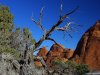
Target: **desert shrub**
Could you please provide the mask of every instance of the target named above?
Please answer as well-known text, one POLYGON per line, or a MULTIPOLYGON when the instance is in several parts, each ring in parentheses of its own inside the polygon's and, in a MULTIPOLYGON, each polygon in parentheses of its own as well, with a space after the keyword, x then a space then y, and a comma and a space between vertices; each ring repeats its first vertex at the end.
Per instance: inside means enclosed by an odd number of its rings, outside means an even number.
POLYGON ((60 60, 58 61, 54 61, 53 64, 57 65, 61 65, 62 63, 60 60))
POLYGON ((89 70, 88 65, 84 64, 79 64, 76 66, 76 70, 79 75, 82 75, 89 72, 89 70))
POLYGON ((55 72, 60 71, 62 72, 59 74, 65 73, 63 74, 70 75, 82 75, 88 72, 89 72, 88 66, 85 64, 78 64, 72 61, 68 61, 64 63, 60 61, 57 61, 53 64, 56 66, 55 69, 56 71, 55 72))
POLYGON ((0 45, 0 53, 9 53, 14 56, 14 58, 18 60, 20 55, 18 51, 17 51, 13 48, 8 47, 0 45))

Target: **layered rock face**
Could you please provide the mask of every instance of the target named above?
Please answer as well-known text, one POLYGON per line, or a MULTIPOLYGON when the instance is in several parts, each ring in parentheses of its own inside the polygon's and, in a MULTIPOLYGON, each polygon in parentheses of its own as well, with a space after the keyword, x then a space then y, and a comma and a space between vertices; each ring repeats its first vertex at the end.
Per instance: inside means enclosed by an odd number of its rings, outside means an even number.
POLYGON ((95 22, 97 23, 93 26, 88 30, 87 30, 80 40, 74 53, 73 56, 76 62, 80 63, 84 63, 88 65, 91 70, 91 71, 95 71, 99 70, 100 72, 100 21, 97 21, 99 22, 95 22))
POLYGON ((50 47, 50 51, 48 51, 45 47, 41 48, 38 54, 36 55, 43 57, 43 58, 48 65, 51 66, 52 66, 52 63, 56 61, 60 61, 59 60, 63 62, 65 62, 69 59, 68 58, 72 57, 74 51, 71 49, 65 49, 62 45, 58 44, 53 44, 51 48, 50 47))
POLYGON ((59 60, 63 62, 66 62, 68 59, 69 58, 72 56, 74 51, 70 49, 65 49, 62 45, 58 44, 54 44, 51 48, 48 54, 47 53, 47 58, 46 62, 49 64, 50 64, 54 61, 59 61, 59 60))
MULTIPOLYGON (((62 56, 61 56, 63 52, 64 48, 62 45, 58 44, 54 44, 53 46, 52 44, 52 48, 51 46, 49 53, 48 51, 46 63, 49 65, 53 63, 55 61, 61 60, 62 58, 62 56)), ((66 59, 65 58, 65 60, 66 60, 66 59)))

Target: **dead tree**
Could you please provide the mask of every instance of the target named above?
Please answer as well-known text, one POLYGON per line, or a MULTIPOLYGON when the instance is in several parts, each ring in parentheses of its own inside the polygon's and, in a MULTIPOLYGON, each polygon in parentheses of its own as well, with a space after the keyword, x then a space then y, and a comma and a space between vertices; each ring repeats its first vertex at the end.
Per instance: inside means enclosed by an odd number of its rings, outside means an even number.
POLYGON ((27 53, 24 54, 27 55, 29 54, 29 57, 28 56, 24 56, 29 58, 31 59, 29 60, 30 59, 26 60, 25 59, 25 64, 22 64, 20 68, 21 71, 20 72, 21 74, 19 75, 34 75, 32 74, 36 75, 37 75, 35 69, 34 65, 32 64, 34 64, 33 57, 34 59, 33 54, 35 50, 36 52, 38 47, 39 49, 39 46, 44 42, 42 41, 48 40, 52 41, 57 44, 57 43, 54 39, 50 37, 54 31, 61 31, 67 33, 71 36, 68 32, 68 30, 73 30, 73 29, 70 25, 73 23, 71 22, 66 22, 66 23, 63 27, 59 27, 67 18, 68 20, 68 16, 74 13, 78 8, 79 7, 77 7, 68 13, 67 13, 63 15, 62 12, 62 0, 61 0, 60 5, 60 13, 59 20, 53 25, 52 26, 49 30, 47 30, 43 27, 42 23, 43 9, 44 8, 41 8, 40 13, 39 21, 36 21, 33 16, 31 16, 31 20, 44 32, 43 36, 41 37, 39 41, 35 43, 35 44, 31 50, 31 51, 28 52, 27 50, 27 53), (31 62, 27 64, 26 62, 29 61, 31 62), (27 71, 27 73, 30 72, 31 74, 26 74, 27 71), (32 56, 32 60, 31 58, 32 56))
MULTIPOLYGON (((52 41, 57 44, 57 43, 54 39, 50 37, 52 35, 52 31, 53 33, 56 29, 56 31, 61 31, 68 34, 72 39, 72 37, 68 32, 68 30, 74 31, 74 30, 70 25, 74 23, 70 21, 70 22, 67 21, 65 25, 62 27, 58 27, 65 21, 63 20, 69 19, 69 17, 68 19, 69 15, 73 14, 79 7, 77 7, 71 11, 63 15, 62 12, 63 5, 62 4, 62 0, 60 0, 60 13, 59 20, 53 25, 52 25, 51 29, 50 29, 46 31, 47 30, 43 27, 42 23, 43 9, 45 8, 42 7, 40 11, 40 14, 39 21, 36 21, 33 16, 32 14, 31 20, 44 32, 43 36, 41 37, 39 41, 35 43, 35 47, 34 45, 32 52, 31 50, 31 55, 33 56, 34 51, 37 51, 37 48, 44 42, 42 41, 48 40, 52 41)), ((39 49, 38 48, 38 50, 39 50, 39 49)))
POLYGON ((60 5, 60 13, 59 20, 51 27, 52 28, 46 31, 46 29, 44 29, 41 21, 42 21, 43 11, 43 7, 40 12, 40 16, 39 21, 36 21, 32 15, 31 19, 38 27, 39 25, 39 28, 43 30, 44 34, 43 35, 38 42, 36 42, 34 47, 33 48, 32 52, 31 52, 33 56, 33 52, 41 45, 43 41, 48 40, 52 41, 57 44, 57 43, 54 39, 50 37, 52 34, 52 32, 56 31, 55 30, 64 32, 68 33, 70 37, 72 37, 68 32, 67 30, 73 30, 73 29, 70 25, 73 23, 71 22, 66 22, 66 23, 63 27, 59 27, 64 21, 64 20, 68 18, 68 16, 74 13, 79 7, 77 7, 68 13, 67 13, 63 15, 62 12, 62 0, 61 0, 60 5))
MULTIPOLYGON (((38 49, 39 47, 43 42, 43 41, 48 40, 52 41, 57 44, 57 43, 54 39, 50 37, 52 34, 52 32, 57 31, 61 31, 68 34, 71 38, 72 37, 68 32, 68 30, 73 30, 73 27, 72 29, 71 24, 73 24, 73 22, 69 21, 67 21, 65 25, 62 27, 59 26, 67 19, 70 19, 67 17, 70 17, 68 16, 72 14, 79 8, 77 7, 71 11, 63 15, 62 13, 62 9, 63 5, 62 4, 62 0, 60 2, 60 15, 58 21, 53 25, 52 26, 49 30, 47 30, 43 27, 42 23, 43 11, 44 7, 41 8, 40 12, 39 21, 36 21, 33 16, 32 14, 31 19, 44 33, 42 37, 41 37, 39 41, 34 44, 36 45, 34 45, 32 50, 31 51, 26 53, 26 55, 28 55, 27 53, 31 54, 30 55, 31 57, 29 57, 30 59, 32 57, 32 59, 33 59, 33 53, 38 50, 40 49, 38 49)), ((28 56, 26 56, 24 57, 28 57, 28 56)), ((31 61, 31 60, 30 60, 30 61, 31 61)))

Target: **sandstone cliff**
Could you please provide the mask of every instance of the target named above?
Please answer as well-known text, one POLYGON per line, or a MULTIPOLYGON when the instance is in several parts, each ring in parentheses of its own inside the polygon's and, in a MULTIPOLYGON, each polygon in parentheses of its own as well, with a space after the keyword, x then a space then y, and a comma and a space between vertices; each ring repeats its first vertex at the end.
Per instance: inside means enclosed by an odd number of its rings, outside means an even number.
POLYGON ((95 71, 96 69, 96 71, 99 70, 100 70, 100 21, 97 21, 95 25, 90 28, 91 29, 87 30, 80 40, 73 55, 74 58, 76 62, 80 63, 84 63, 88 65, 91 70, 95 71))

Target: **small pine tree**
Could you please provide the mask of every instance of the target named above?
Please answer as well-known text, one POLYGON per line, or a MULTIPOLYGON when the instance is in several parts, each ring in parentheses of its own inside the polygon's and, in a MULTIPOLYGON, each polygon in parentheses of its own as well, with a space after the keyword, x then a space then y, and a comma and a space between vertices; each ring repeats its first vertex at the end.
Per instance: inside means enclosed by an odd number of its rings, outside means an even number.
POLYGON ((4 53, 2 52, 6 53, 10 53, 14 55, 17 54, 18 57, 18 51, 20 53, 21 51, 22 55, 26 49, 26 45, 35 44, 35 40, 33 39, 31 34, 28 28, 24 28, 21 32, 21 29, 20 28, 16 28, 15 31, 11 31, 14 30, 13 17, 13 16, 10 11, 10 9, 6 6, 4 6, 0 5, 0 53, 4 53))
POLYGON ((19 55, 17 51, 13 48, 12 48, 10 44, 11 44, 11 37, 12 31, 14 28, 13 20, 13 16, 10 11, 10 9, 6 6, 0 5, 0 54, 3 53, 9 53, 15 56, 16 57, 17 56, 18 58, 19 55))
POLYGON ((9 32, 7 31, 12 31, 14 27, 13 20, 13 16, 10 11, 10 9, 6 6, 4 6, 0 5, 0 31, 7 32, 5 31, 9 32))

